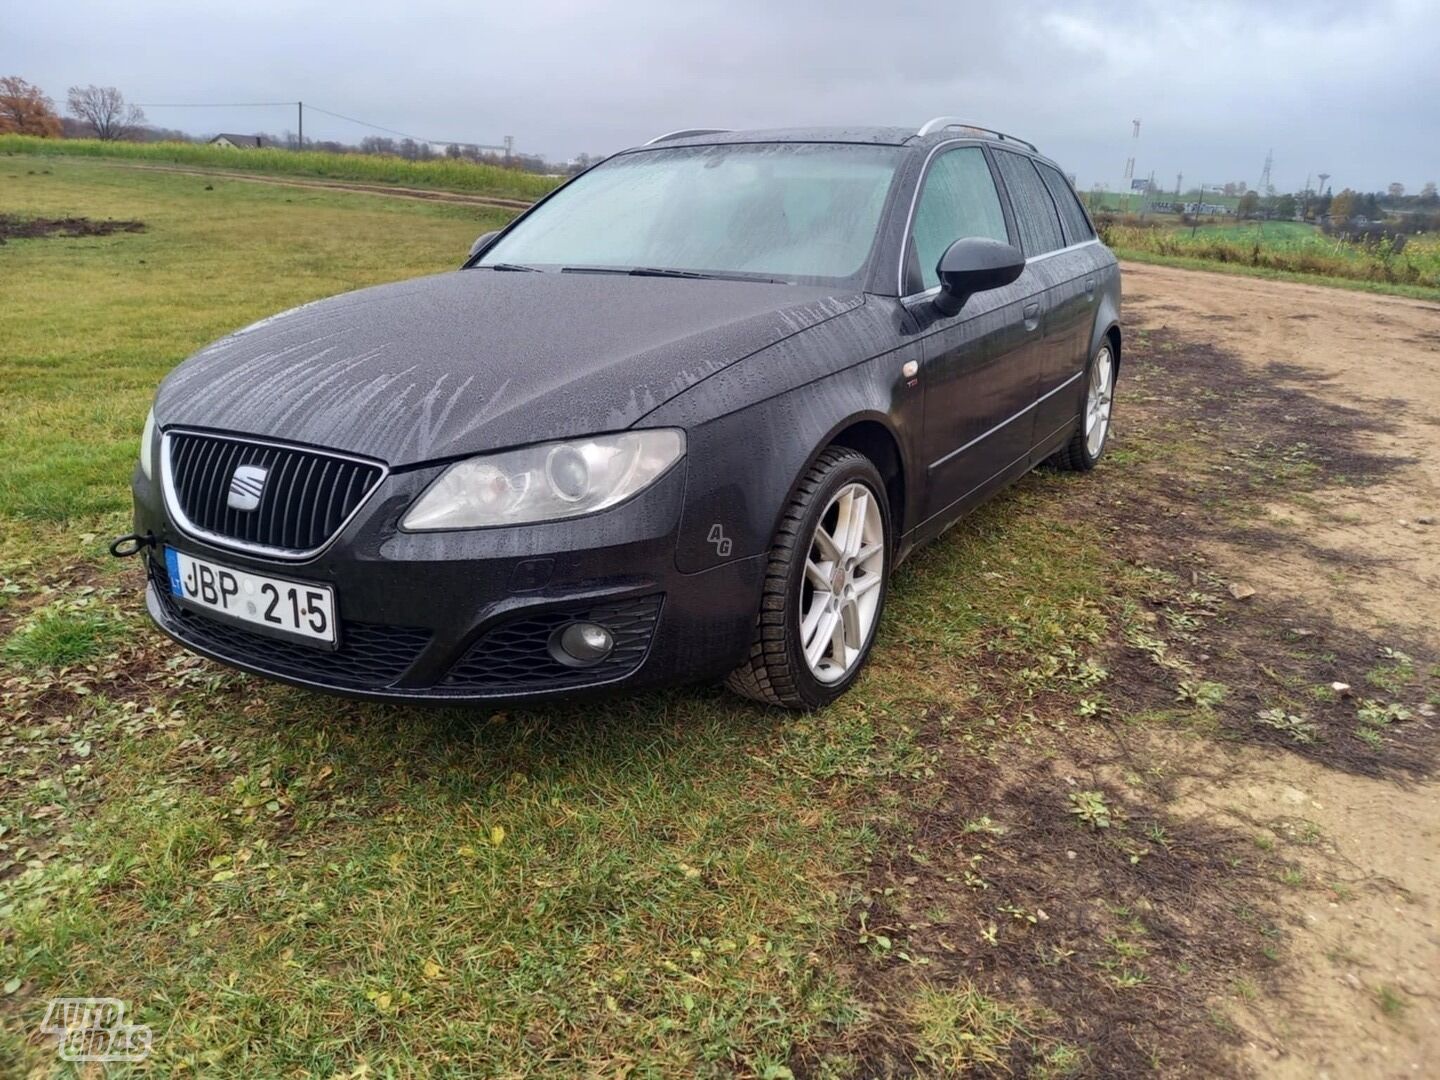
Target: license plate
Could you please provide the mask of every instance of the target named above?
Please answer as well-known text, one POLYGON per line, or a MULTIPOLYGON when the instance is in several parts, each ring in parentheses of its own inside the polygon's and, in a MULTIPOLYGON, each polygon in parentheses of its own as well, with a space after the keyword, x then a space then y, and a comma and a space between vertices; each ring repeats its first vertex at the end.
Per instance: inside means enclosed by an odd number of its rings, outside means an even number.
POLYGON ((329 586, 267 576, 214 563, 167 547, 165 553, 171 594, 187 606, 228 621, 236 622, 257 631, 302 641, 313 646, 335 648, 337 641, 334 594, 329 586))

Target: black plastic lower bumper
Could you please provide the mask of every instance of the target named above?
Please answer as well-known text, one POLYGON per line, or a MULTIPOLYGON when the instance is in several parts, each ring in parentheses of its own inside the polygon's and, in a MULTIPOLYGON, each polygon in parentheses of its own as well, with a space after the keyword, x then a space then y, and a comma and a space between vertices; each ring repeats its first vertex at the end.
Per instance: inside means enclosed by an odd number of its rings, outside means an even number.
POLYGON ((146 602, 150 616, 166 634, 190 650, 249 672, 303 687, 368 699, 447 703, 529 699, 718 679, 742 661, 750 643, 762 584, 763 558, 736 560, 699 574, 682 574, 675 566, 674 530, 684 483, 678 477, 596 521, 462 534, 403 534, 386 525, 387 507, 347 530, 323 555, 304 563, 284 563, 199 541, 176 531, 142 480, 136 484, 136 532, 156 539, 144 556, 150 569, 146 602), (331 651, 268 636, 185 607, 172 596, 163 562, 166 545, 226 565, 290 579, 322 582, 335 590, 340 627, 338 648, 331 651), (553 633, 571 621, 597 622, 611 630, 616 646, 603 662, 584 668, 559 663, 548 648, 553 633))

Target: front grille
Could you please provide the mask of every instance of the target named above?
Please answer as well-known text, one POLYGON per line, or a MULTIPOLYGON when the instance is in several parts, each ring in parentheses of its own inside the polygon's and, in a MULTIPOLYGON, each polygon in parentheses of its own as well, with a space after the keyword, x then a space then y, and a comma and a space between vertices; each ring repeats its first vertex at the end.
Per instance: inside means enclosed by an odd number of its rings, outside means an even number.
POLYGON ((656 595, 636 599, 564 608, 522 616, 495 627, 479 638, 453 667, 441 685, 440 689, 518 692, 571 688, 611 681, 636 670, 647 653, 660 611, 662 596, 656 595), (616 642, 612 653, 601 663, 579 669, 561 664, 550 655, 548 647, 551 636, 559 627, 574 621, 592 621, 610 629, 616 642))
POLYGON ((173 500, 172 515, 178 510, 179 525, 207 538, 253 546, 293 556, 311 553, 324 546, 351 517, 384 476, 384 469, 377 464, 310 450, 234 438, 173 431, 165 439, 169 470, 168 496, 173 500), (267 470, 257 505, 248 511, 230 506, 231 483, 237 468, 248 465, 267 470))
POLYGON ((184 640, 221 656, 271 672, 325 685, 358 689, 382 689, 395 683, 409 669, 432 638, 431 630, 352 622, 341 622, 339 648, 334 651, 322 651, 261 635, 207 617, 180 605, 173 596, 165 569, 150 562, 150 576, 169 628, 184 640))

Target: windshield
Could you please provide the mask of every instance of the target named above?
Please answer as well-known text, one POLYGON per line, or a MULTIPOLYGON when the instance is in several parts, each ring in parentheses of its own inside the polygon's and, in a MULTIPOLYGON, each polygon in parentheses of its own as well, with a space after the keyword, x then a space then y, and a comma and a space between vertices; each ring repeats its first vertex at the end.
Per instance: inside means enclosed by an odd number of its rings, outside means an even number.
POLYGON ((841 144, 764 143, 671 148, 620 155, 587 172, 551 198, 485 252, 478 266, 611 271, 681 271, 701 275, 754 277, 779 280, 851 278, 865 265, 900 152, 896 147, 841 144))

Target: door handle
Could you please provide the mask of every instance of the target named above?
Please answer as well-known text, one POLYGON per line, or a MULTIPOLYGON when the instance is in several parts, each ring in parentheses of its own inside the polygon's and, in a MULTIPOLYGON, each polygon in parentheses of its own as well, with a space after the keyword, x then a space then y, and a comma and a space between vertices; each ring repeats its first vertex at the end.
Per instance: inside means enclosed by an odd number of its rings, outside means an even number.
POLYGON ((1087 301, 1093 301, 1095 298, 1095 277, 1087 277, 1085 283, 1087 301))
POLYGON ((1038 329, 1040 321, 1041 306, 1038 302, 1028 304, 1023 308, 1024 324, 1026 331, 1032 332, 1038 329))

